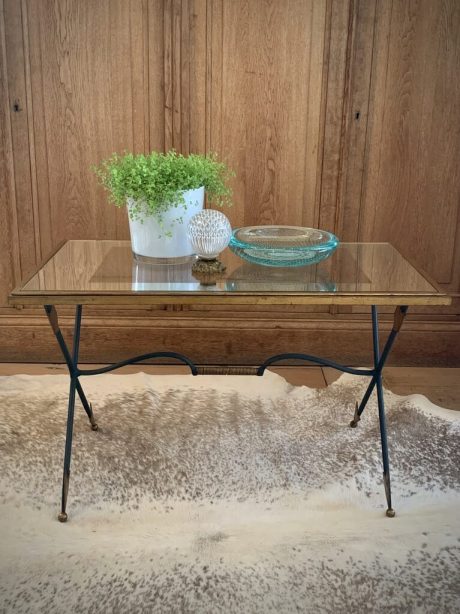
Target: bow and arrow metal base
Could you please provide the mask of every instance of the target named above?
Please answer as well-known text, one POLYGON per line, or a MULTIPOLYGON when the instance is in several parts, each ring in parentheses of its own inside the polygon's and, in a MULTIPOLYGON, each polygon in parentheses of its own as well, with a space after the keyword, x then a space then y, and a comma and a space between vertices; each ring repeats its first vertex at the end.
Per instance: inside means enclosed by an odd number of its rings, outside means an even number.
POLYGON ((59 326, 57 311, 53 305, 45 305, 45 311, 66 362, 69 372, 70 380, 64 461, 61 507, 61 511, 58 516, 59 522, 66 522, 68 517, 66 511, 70 477, 70 471, 73 431, 75 400, 77 392, 90 421, 92 430, 97 431, 98 426, 95 420, 92 408, 85 395, 79 380, 80 377, 106 373, 130 364, 135 364, 153 358, 174 358, 189 366, 193 375, 198 375, 197 367, 187 358, 181 354, 170 352, 157 352, 145 354, 97 369, 78 369, 78 363, 82 308, 81 304, 76 307, 72 354, 70 353, 59 326))
MULTIPOLYGON (((85 395, 79 379, 84 376, 96 375, 109 372, 126 365, 139 363, 152 358, 173 358, 189 366, 192 375, 198 375, 199 368, 184 355, 173 352, 155 352, 141 355, 97 369, 79 369, 78 364, 82 309, 81 305, 76 306, 72 353, 68 348, 59 326, 57 311, 53 305, 45 305, 45 311, 61 350, 68 368, 70 380, 66 434, 61 505, 61 511, 58 516, 59 521, 66 522, 68 517, 66 511, 69 485, 75 402, 77 393, 88 417, 92 430, 97 431, 98 425, 94 417, 93 410, 85 395)), ((270 357, 256 370, 257 376, 262 376, 266 368, 279 361, 289 359, 303 360, 355 375, 372 377, 360 404, 356 403, 355 411, 350 426, 356 428, 374 388, 377 388, 377 396, 383 465, 383 476, 387 505, 386 516, 394 517, 395 513, 392 507, 390 479, 390 471, 382 379, 382 371, 394 342, 404 320, 408 306, 398 306, 395 311, 393 326, 381 354, 379 348, 378 314, 376 306, 372 306, 373 356, 374 369, 357 369, 345 366, 323 358, 300 353, 286 353, 270 357)), ((205 368, 199 372, 206 372, 205 368)))

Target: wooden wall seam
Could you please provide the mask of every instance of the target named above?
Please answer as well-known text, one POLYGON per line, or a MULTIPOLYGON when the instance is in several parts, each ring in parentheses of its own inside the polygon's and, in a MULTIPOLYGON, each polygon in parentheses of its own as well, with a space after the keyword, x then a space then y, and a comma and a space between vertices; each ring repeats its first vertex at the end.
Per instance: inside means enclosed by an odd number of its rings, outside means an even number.
POLYGON ((27 125, 29 146, 29 156, 32 196, 33 224, 34 230, 36 261, 39 262, 42 258, 42 253, 40 239, 40 223, 37 180, 36 161, 36 154, 34 130, 34 117, 31 78, 28 17, 26 0, 21 0, 21 10, 24 52, 25 66, 24 65, 25 75, 26 97, 27 125))
MULTIPOLYGON (((5 23, 4 0, 0 0, 0 40, 1 50, 0 77, 2 86, 1 115, 1 137, 3 157, 0 168, 3 176, 2 183, 6 187, 1 199, 5 204, 3 211, 5 215, 3 232, 4 234, 5 250, 3 257, 7 256, 8 266, 10 273, 6 279, 1 281, 16 285, 19 281, 21 274, 19 251, 19 239, 16 200, 16 193, 14 173, 10 97, 7 69, 7 55, 5 31, 5 23)), ((10 288, 1 284, 0 289, 2 294, 0 301, 6 303, 6 295, 10 288)))
POLYGON ((369 138, 368 140, 369 131, 370 113, 369 111, 370 107, 372 80, 373 69, 375 57, 375 41, 377 17, 377 1, 374 4, 374 22, 372 34, 372 44, 371 67, 367 91, 366 125, 365 127, 364 144, 364 148, 362 164, 362 172, 360 186, 359 208, 358 215, 358 225, 356 238, 357 242, 359 240, 360 232, 361 214, 364 200, 365 184, 366 175, 364 171, 367 162, 369 138))
MULTIPOLYGON (((38 11, 35 15, 38 25, 38 50, 37 69, 40 79, 37 89, 33 87, 33 79, 31 80, 32 84, 32 96, 35 100, 34 107, 36 113, 39 103, 41 110, 41 120, 43 127, 43 133, 42 138, 43 142, 42 151, 44 151, 42 169, 37 171, 37 182, 41 174, 43 183, 40 192, 40 197, 38 197, 40 218, 40 245, 42 254, 49 253, 54 247, 53 220, 51 205, 50 166, 47 125, 46 121, 45 104, 44 70, 42 36, 41 35, 41 23, 39 16, 38 8, 36 3, 28 4, 28 16, 30 17, 31 10, 38 11)), ((35 134, 34 143, 36 154, 38 153, 39 149, 37 134, 35 134)), ((36 159, 36 167, 38 162, 41 158, 36 159)), ((31 33, 29 31, 29 43, 31 33)))
POLYGON ((346 163, 344 159, 346 131, 349 123, 350 101, 351 95, 350 90, 352 69, 351 58, 355 50, 354 45, 356 31, 357 11, 358 4, 354 0, 350 0, 348 16, 347 38, 345 49, 345 59, 343 82, 343 92, 341 108, 341 116, 339 146, 335 192, 334 232, 334 234, 342 235, 339 227, 339 223, 342 207, 342 176, 344 172, 344 166, 346 163))
POLYGON ((164 0, 164 26, 163 30, 164 34, 164 114, 165 118, 164 125, 164 137, 165 151, 169 150, 173 145, 173 121, 174 107, 172 65, 172 51, 173 47, 172 34, 172 4, 173 0, 164 0))
POLYGON ((150 142, 150 81, 149 77, 150 69, 150 56, 149 43, 150 39, 149 34, 149 18, 150 20, 149 9, 150 6, 148 0, 143 0, 143 14, 145 15, 143 23, 143 39, 144 43, 143 47, 144 59, 144 153, 151 152, 152 148, 150 142))
POLYGON ((347 68, 344 111, 343 116, 340 173, 338 188, 338 203, 336 221, 337 231, 344 241, 359 241, 360 219, 363 203, 363 183, 369 121, 369 96, 371 81, 373 57, 373 43, 376 20, 376 2, 372 0, 354 0, 352 23, 350 18, 350 34, 347 55, 347 68))
POLYGON ((321 207, 320 226, 325 229, 337 232, 335 226, 336 220, 338 176, 339 155, 345 88, 345 56, 348 45, 350 12, 351 11, 350 0, 345 1, 332 0, 330 4, 331 8, 330 27, 330 37, 328 61, 327 94, 325 100, 325 130, 321 182, 321 207))
POLYGON ((29 137, 28 127, 24 123, 23 117, 27 115, 27 99, 25 77, 25 55, 21 3, 13 0, 4 0, 2 13, 4 22, 5 54, 8 100, 9 133, 11 137, 11 162, 10 167, 13 171, 14 189, 14 217, 16 227, 14 232, 18 239, 11 244, 18 252, 20 277, 27 274, 36 264, 35 235, 33 220, 32 187, 31 183, 29 137))
MULTIPOLYGON (((366 201, 368 197, 368 191, 369 179, 372 175, 378 177, 380 173, 381 154, 378 158, 378 164, 373 167, 369 162, 370 154, 370 148, 371 138, 378 141, 382 138, 380 133, 375 134, 374 130, 376 123, 377 99, 385 99, 386 84, 388 73, 388 58, 390 42, 390 32, 385 36, 385 30, 387 22, 391 28, 393 0, 391 0, 390 9, 387 4, 377 2, 376 9, 376 24, 374 30, 373 61, 369 92, 369 117, 367 129, 366 151, 364 163, 363 185, 361 195, 362 202, 366 201), (385 37, 386 43, 385 55, 387 59, 386 64, 386 72, 383 86, 383 90, 378 97, 376 91, 378 83, 376 71, 378 67, 374 61, 374 55, 376 52, 376 42, 378 36, 385 37)), ((359 226, 358 241, 365 240, 363 236, 361 225, 363 219, 359 218, 359 226)), ((372 222, 372 228, 375 229, 375 216, 372 222)), ((375 201, 375 192, 372 199, 375 201)))
POLYGON ((169 144, 168 129, 167 124, 170 120, 170 102, 168 98, 168 88, 171 80, 166 76, 167 53, 171 43, 167 41, 167 30, 166 17, 168 0, 148 0, 148 23, 146 29, 146 36, 148 40, 148 91, 149 151, 157 150, 162 151, 166 150, 169 144))
MULTIPOLYGON (((318 227, 332 232, 341 238, 337 224, 339 173, 341 160, 340 147, 343 139, 342 130, 338 130, 336 125, 338 120, 342 126, 345 101, 346 87, 345 71, 343 65, 343 57, 349 45, 350 31, 349 26, 351 17, 353 13, 353 0, 327 0, 325 48, 324 56, 325 68, 322 85, 323 96, 322 108, 322 116, 320 121, 322 154, 321 158, 319 187, 320 185, 318 227), (343 39, 343 33, 346 29, 345 45, 343 39)), ((332 314, 338 313, 338 307, 330 306, 328 311, 332 314)))

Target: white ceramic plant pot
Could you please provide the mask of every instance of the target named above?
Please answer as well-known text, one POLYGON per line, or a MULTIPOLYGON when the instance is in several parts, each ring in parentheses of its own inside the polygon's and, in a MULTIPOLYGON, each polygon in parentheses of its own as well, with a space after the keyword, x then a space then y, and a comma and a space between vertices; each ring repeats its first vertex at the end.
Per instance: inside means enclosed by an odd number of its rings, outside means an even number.
MULTIPOLYGON (((204 201, 204 187, 182 192, 186 203, 171 207, 162 214, 161 225, 157 217, 153 215, 145 216, 141 219, 131 219, 131 215, 128 216, 132 246, 132 250, 135 256, 159 259, 183 258, 193 255, 194 251, 187 235, 187 230, 190 219, 197 213, 203 209, 204 201)), ((130 197, 127 201, 128 213, 130 213, 134 202, 130 197)))

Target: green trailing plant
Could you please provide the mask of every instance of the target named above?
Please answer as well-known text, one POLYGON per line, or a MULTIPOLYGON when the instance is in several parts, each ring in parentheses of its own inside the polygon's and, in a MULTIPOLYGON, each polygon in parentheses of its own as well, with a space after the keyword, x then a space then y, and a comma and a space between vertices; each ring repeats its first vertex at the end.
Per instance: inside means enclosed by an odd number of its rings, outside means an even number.
MULTIPOLYGON (((133 199, 128 213, 132 219, 141 219, 146 216, 154 215, 162 224, 162 214, 172 207, 186 206, 182 192, 204 186, 208 202, 219 207, 230 205, 231 190, 227 182, 234 174, 224 163, 218 160, 215 154, 206 155, 192 154, 185 156, 172 150, 166 153, 153 152, 147 155, 128 153, 121 155, 115 153, 93 169, 102 184, 108 192, 110 201, 119 207, 126 206, 128 198, 133 199)), ((176 221, 181 221, 179 216, 176 221)))

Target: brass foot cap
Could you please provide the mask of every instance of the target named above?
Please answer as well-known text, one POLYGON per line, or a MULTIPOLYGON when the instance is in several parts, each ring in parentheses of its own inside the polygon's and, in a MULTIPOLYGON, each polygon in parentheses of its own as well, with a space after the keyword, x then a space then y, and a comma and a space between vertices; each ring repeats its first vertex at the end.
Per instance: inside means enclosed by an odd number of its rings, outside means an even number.
POLYGON ((394 509, 390 508, 389 507, 386 511, 386 516, 392 518, 396 516, 394 509))
POLYGON ((58 520, 63 523, 67 521, 68 517, 66 513, 64 512, 62 512, 58 514, 58 520))
POLYGON ((95 423, 91 425, 91 429, 94 431, 98 431, 98 427, 99 428, 97 423, 95 423))
POLYGON ((358 421, 352 420, 350 423, 350 427, 352 428, 356 428, 358 424, 358 421))

